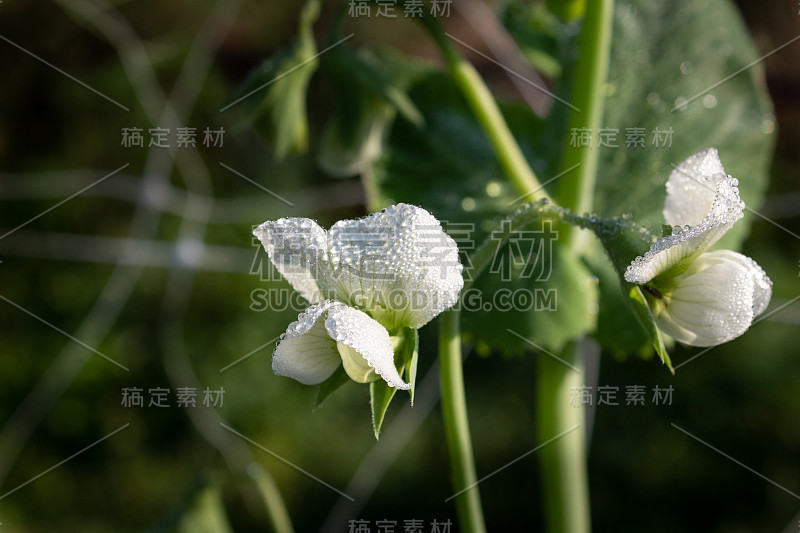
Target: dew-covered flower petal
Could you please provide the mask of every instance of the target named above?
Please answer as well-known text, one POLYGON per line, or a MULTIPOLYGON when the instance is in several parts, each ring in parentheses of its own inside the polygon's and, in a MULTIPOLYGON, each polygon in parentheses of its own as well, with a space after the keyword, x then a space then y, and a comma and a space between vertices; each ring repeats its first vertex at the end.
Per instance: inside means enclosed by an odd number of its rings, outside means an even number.
POLYGON ((687 270, 671 281, 675 287, 654 304, 656 322, 661 330, 681 342, 695 346, 712 346, 729 341, 743 334, 750 326, 754 318, 764 310, 771 294, 771 282, 761 268, 751 259, 739 253, 727 250, 722 250, 703 254, 692 263, 687 270))
POLYGON ((716 149, 711 148, 690 156, 673 170, 666 184, 666 196, 664 210, 665 222, 672 226, 694 226, 701 223, 712 207, 718 184, 728 177, 723 167, 716 149))
POLYGON ((446 309, 454 305, 463 286, 462 267, 459 260, 456 243, 444 231, 437 219, 424 209, 406 204, 398 204, 361 219, 338 221, 328 232, 329 271, 323 280, 318 276, 317 281, 331 296, 363 309, 390 330, 403 326, 419 328, 446 309))
POLYGON ((329 335, 324 324, 329 310, 343 304, 331 300, 327 300, 311 306, 304 312, 299 315, 298 320, 290 324, 287 330, 282 336, 273 354, 272 367, 275 374, 292 378, 306 385, 319 384, 331 376, 342 362, 335 341, 329 335))
POLYGON ((275 374, 292 378, 306 385, 318 384, 328 379, 341 363, 353 381, 364 383, 383 378, 390 386, 400 389, 409 389, 410 385, 403 381, 394 365, 394 351, 390 336, 383 326, 363 312, 334 300, 325 300, 312 305, 293 322, 282 336, 273 354, 272 368, 275 374))
POLYGON ((387 330, 379 323, 361 311, 345 305, 340 305, 330 309, 325 325, 328 335, 338 343, 338 349, 344 363, 344 367, 351 379, 362 383, 373 381, 379 377, 384 379, 391 387, 404 390, 410 389, 411 385, 403 381, 395 367, 393 346, 387 330))
POLYGON ((339 221, 327 232, 310 219, 288 218, 262 224, 255 231, 276 267, 298 291, 312 303, 326 299, 334 299, 364 310, 388 329, 393 330, 399 327, 419 328, 444 310, 454 305, 463 286, 462 270, 456 244, 444 231, 438 221, 424 209, 406 204, 398 204, 361 219, 339 221))
POLYGON ((253 233, 259 239, 275 267, 300 294, 311 303, 319 302, 323 299, 315 278, 321 260, 325 255, 327 248, 327 239, 325 230, 312 220, 305 218, 283 218, 276 221, 268 221, 256 227, 253 233))
POLYGON ((754 281, 754 289, 753 306, 754 316, 757 316, 764 312, 770 302, 772 293, 772 282, 763 269, 751 258, 741 254, 737 254, 741 263, 750 270, 751 275, 754 281))
POLYGON ((700 223, 686 229, 677 226, 672 234, 656 242, 644 256, 637 257, 628 267, 624 275, 627 282, 643 284, 661 275, 673 277, 687 268, 697 257, 720 239, 743 214, 744 205, 739 196, 738 181, 733 178, 726 178, 717 183, 710 209, 700 223))

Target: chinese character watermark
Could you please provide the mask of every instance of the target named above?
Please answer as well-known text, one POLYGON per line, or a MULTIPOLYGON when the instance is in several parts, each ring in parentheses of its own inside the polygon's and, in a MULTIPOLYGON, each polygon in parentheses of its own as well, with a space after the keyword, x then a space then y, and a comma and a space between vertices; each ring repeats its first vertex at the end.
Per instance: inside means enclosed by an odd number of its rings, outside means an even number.
MULTIPOLYGON (((147 129, 147 142, 145 142, 145 132, 143 128, 131 127, 126 127, 121 129, 121 146, 125 148, 138 148, 151 147, 169 149, 174 145, 178 149, 197 148, 197 128, 191 127, 176 127, 174 137, 170 128, 155 127, 147 129)), ((202 146, 207 147, 222 147, 224 143, 225 128, 213 129, 206 127, 203 131, 202 146)))
MULTIPOLYGON (((407 0, 399 6, 397 0, 349 0, 348 3, 348 16, 352 18, 398 18, 398 8, 402 6, 403 18, 422 18, 425 14, 425 5, 423 0, 407 0), (373 12, 373 4, 378 4, 374 6, 376 8, 373 12)), ((438 18, 445 18, 449 17, 453 0, 430 0, 428 12, 431 16, 438 18)))
MULTIPOLYGON (((603 385, 595 388, 588 386, 575 386, 570 388, 570 405, 574 407, 597 405, 619 406, 621 400, 617 398, 620 391, 620 386, 603 385)), ((644 406, 647 402, 647 387, 643 385, 629 385, 624 387, 624 405, 631 406, 644 406)), ((651 389, 650 404, 657 406, 666 406, 672 405, 674 386, 662 387, 656 385, 651 389)))
POLYGON ((420 519, 407 519, 402 521, 402 529, 400 529, 401 524, 396 520, 382 519, 373 521, 362 519, 353 519, 348 522, 348 533, 451 533, 452 521, 449 519, 442 521, 435 519, 428 523, 420 519))
MULTIPOLYGON (((570 133, 570 147, 575 148, 594 148, 594 131, 590 128, 571 128, 570 133)), ((632 149, 645 148, 647 144, 648 131, 641 127, 627 127, 625 131, 625 149, 632 149)), ((621 148, 617 137, 620 133, 619 128, 602 127, 597 129, 597 148, 621 148)), ((650 146, 657 148, 671 148, 673 140, 673 128, 663 129, 656 127, 650 131, 650 146)))
MULTIPOLYGON (((140 387, 127 387, 121 389, 121 406, 128 408, 141 408, 145 407, 168 408, 173 406, 171 399, 174 395, 175 406, 181 408, 197 408, 197 389, 193 387, 177 387, 174 391, 165 387, 154 387, 147 389, 146 394, 144 389, 140 387)), ((223 407, 225 390, 222 386, 217 390, 207 387, 203 390, 202 407, 223 407)))
POLYGON ((501 275, 501 281, 508 282, 517 277, 523 279, 533 278, 537 281, 548 281, 552 272, 552 242, 558 239, 558 232, 552 228, 552 222, 548 220, 541 221, 541 229, 531 230, 512 230, 510 220, 506 219, 501 222, 500 229, 492 232, 489 239, 498 243, 488 272, 501 275))

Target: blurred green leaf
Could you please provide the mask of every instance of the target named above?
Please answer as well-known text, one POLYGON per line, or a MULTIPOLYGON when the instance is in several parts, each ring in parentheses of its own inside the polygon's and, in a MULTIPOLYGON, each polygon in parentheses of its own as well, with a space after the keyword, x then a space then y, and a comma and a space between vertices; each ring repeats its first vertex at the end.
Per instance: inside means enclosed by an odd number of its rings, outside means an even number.
MULTIPOLYGON (((565 67, 562 60, 570 48, 570 44, 566 30, 566 24, 543 3, 534 3, 517 0, 509 3, 504 7, 500 17, 504 25, 517 43, 521 51, 532 67, 545 76, 552 79, 559 79, 565 67)), ((579 10, 583 12, 583 5, 579 10)))
POLYGON ((408 87, 414 79, 415 74, 423 71, 421 65, 413 62, 387 50, 380 52, 369 49, 354 51, 349 46, 339 46, 329 51, 325 57, 325 62, 332 74, 341 81, 346 80, 370 93, 397 110, 399 114, 418 127, 422 126, 424 122, 422 115, 410 98, 407 92, 408 87), (395 56, 393 60, 387 60, 391 56, 395 56))
MULTIPOLYGON (((324 172, 335 177, 347 177, 362 173, 380 156, 386 129, 390 126, 396 113, 395 109, 373 91, 357 81, 352 72, 345 67, 340 67, 338 61, 333 61, 334 67, 330 68, 330 80, 333 93, 339 95, 332 102, 333 112, 323 132, 316 162, 324 172)), ((328 55, 336 53, 335 48, 328 55)))
POLYGON ((547 0, 545 4, 547 8, 565 20, 573 20, 584 13, 586 0, 547 0))
MULTIPOLYGON (((758 59, 759 54, 732 3, 722 0, 699 2, 684 0, 668 3, 637 0, 617 4, 604 120, 605 126, 618 130, 617 142, 620 148, 594 147, 601 150, 595 206, 605 217, 627 213, 656 232, 660 227, 665 191, 664 185, 673 167, 690 155, 709 147, 716 147, 727 172, 739 179, 742 198, 748 206, 758 207, 764 192, 774 136, 763 133, 761 126, 772 107, 766 92, 761 64, 756 64, 738 75, 730 76, 758 59), (627 128, 641 128, 645 136, 643 148, 626 147, 627 128), (656 129, 663 133, 672 130, 671 146, 652 146, 656 129), (674 108, 692 99, 685 107, 674 108)), ((748 223, 739 221, 720 243, 724 248, 738 248, 748 231, 748 223)))
POLYGON ((371 163, 380 155, 384 133, 394 116, 394 110, 389 106, 355 89, 347 92, 347 96, 337 99, 337 108, 350 108, 344 101, 351 100, 358 103, 351 113, 336 112, 327 124, 323 133, 317 159, 317 163, 324 172, 335 177, 347 177, 359 174, 368 168, 371 163), (347 130, 352 130, 348 139, 346 136, 347 130))
POLYGON ((425 71, 426 67, 406 59, 397 58, 398 54, 385 51, 380 53, 369 49, 353 52, 348 46, 338 46, 324 56, 326 69, 330 74, 332 93, 338 95, 333 101, 333 115, 326 125, 321 141, 318 163, 324 172, 337 177, 348 177, 363 172, 380 156, 386 129, 390 126, 397 112, 419 128, 424 122, 423 117, 408 95, 407 88, 414 79, 425 71))
POLYGON ((267 141, 273 144, 276 159, 280 160, 290 153, 304 153, 308 148, 308 121, 306 100, 308 85, 319 64, 316 45, 311 28, 319 13, 319 0, 308 0, 301 14, 298 34, 292 44, 280 51, 250 74, 233 96, 228 106, 242 102, 242 115, 267 141))

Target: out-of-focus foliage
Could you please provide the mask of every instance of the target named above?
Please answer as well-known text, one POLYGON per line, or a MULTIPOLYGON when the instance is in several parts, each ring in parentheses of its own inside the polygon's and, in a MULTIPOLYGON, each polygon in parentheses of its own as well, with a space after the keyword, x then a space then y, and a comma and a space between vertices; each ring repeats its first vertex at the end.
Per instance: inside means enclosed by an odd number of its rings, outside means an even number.
MULTIPOLYGON (((756 205, 763 193, 772 141, 760 128, 770 105, 757 67, 703 94, 708 87, 755 60, 758 56, 733 8, 722 0, 703 4, 684 2, 668 6, 645 1, 617 5, 608 81, 603 132, 565 131, 564 113, 554 112, 543 122, 527 109, 506 108, 507 119, 543 183, 558 165, 561 147, 567 140, 568 150, 580 149, 597 132, 601 160, 598 171, 596 210, 607 217, 625 213, 660 236, 666 179, 673 165, 707 145, 718 147, 727 170, 739 179, 744 201, 756 205)), ((450 81, 444 76, 433 74, 411 92, 430 126, 417 135, 399 121, 389 139, 384 158, 378 162, 374 171, 386 203, 404 201, 428 206, 446 221, 474 223, 478 240, 486 233, 486 222, 511 210, 518 195, 505 180, 486 137, 450 81)), ((539 260, 548 271, 533 277, 524 272, 503 276, 489 270, 477 284, 483 295, 531 293, 534 305, 522 311, 481 309, 464 314, 465 328, 478 342, 512 353, 531 348, 519 337, 496 331, 498 322, 546 348, 558 351, 568 341, 594 329, 602 345, 618 352, 638 352, 653 342, 662 359, 668 360, 648 312, 640 313, 653 339, 640 334, 618 336, 614 333, 623 322, 635 331, 637 327, 626 296, 621 299, 606 266, 593 259, 595 278, 581 265, 570 265, 563 257, 531 248, 530 237, 516 239, 528 243, 527 251, 512 241, 504 261, 521 265, 539 260), (557 306, 549 306, 543 297, 553 290, 558 296, 557 306), (603 286, 598 305, 594 279, 613 286, 603 286)), ((557 24, 541 13, 541 5, 525 8, 518 5, 505 11, 507 22, 523 42, 554 55, 557 49, 563 58, 574 57, 575 39, 566 50, 558 48, 542 28, 551 29, 557 24)), ((740 222, 720 246, 737 248, 748 226, 740 222)), ((628 262, 648 249, 646 239, 638 250, 625 256, 628 262)), ((569 83, 561 83, 559 95, 569 100, 569 83)), ((550 249, 553 236, 543 236, 541 248, 550 249)), ((537 238, 542 228, 530 228, 529 235, 537 238)))
MULTIPOLYGON (((0 240, 0 294, 131 368, 125 373, 7 303, 0 301, 0 441, 18 436, 19 406, 43 410, 0 483, 2 496, 125 424, 128 428, 0 500, 0 529, 15 531, 139 531, 165 524, 173 529, 197 519, 222 531, 222 511, 235 532, 265 530, 263 468, 273 473, 297 531, 318 531, 336 504, 344 506, 329 530, 347 531, 349 518, 411 520, 454 519, 440 416, 421 390, 435 390, 435 325, 420 330, 417 399, 412 410, 402 394, 386 412, 378 444, 369 423, 369 388, 347 382, 316 411, 313 390, 271 373, 268 359, 275 339, 305 306, 268 266, 249 235, 253 224, 284 216, 314 216, 323 225, 365 213, 366 196, 358 179, 332 180, 315 162, 334 113, 345 119, 343 88, 332 89, 336 66, 323 55, 312 78, 312 61, 285 78, 304 91, 285 90, 290 104, 271 109, 289 114, 283 162, 248 129, 235 129, 240 107, 219 114, 248 74, 293 40, 302 5, 276 2, 216 2, 238 8, 217 52, 208 52, 209 76, 190 79, 200 98, 181 125, 198 128, 199 166, 174 169, 166 149, 121 147, 121 128, 165 126, 138 101, 144 76, 127 70, 131 41, 113 42, 97 25, 109 12, 139 37, 158 82, 168 94, 213 5, 205 2, 125 2, 105 7, 91 18, 52 2, 3 2, 0 34, 130 108, 128 114, 4 41, 0 45, 7 72, 0 98, 0 226, 6 233, 127 162, 130 167, 0 240), (220 421, 348 495, 350 479, 371 452, 395 459, 373 489, 355 493, 357 506, 254 445, 226 434, 245 466, 232 468, 207 435, 220 421), (198 200, 210 210, 200 248, 181 240, 186 205, 198 200), (170 388, 170 408, 121 406, 122 388, 170 388), (196 408, 176 406, 176 387, 200 386, 196 408), (202 128, 226 128, 224 147, 201 147, 202 128), (225 389, 224 406, 215 410, 201 405, 203 388, 225 389), (137 253, 123 255, 118 241, 139 227, 137 253), (221 162, 292 202, 288 205, 220 166, 221 162), (289 155, 302 136, 306 117, 309 154, 302 158, 289 155), (145 189, 146 175, 166 178, 159 189, 145 189), (197 169, 208 171, 208 188, 196 188, 197 169), (179 310, 169 304, 183 289, 190 297, 179 310), (56 389, 47 388, 76 366, 79 370, 56 389), (402 435, 410 440, 396 455, 388 452, 402 435), (417 412, 421 425, 394 426, 417 412), (101 295, 102 307, 82 327, 101 295), (185 280, 168 291, 170 275, 185 280), (116 270, 111 263, 123 257, 130 263, 116 270), (93 342, 106 320, 109 332, 93 342), (130 276, 130 294, 118 287, 130 276)), ((621 311, 624 300, 606 259, 570 269, 592 284, 587 270, 598 277, 600 342, 606 347, 595 386, 618 387, 618 405, 595 405, 590 458, 594 526, 597 531, 776 531, 797 523, 796 499, 669 426, 673 422, 795 493, 800 486, 797 462, 800 364, 796 348, 799 239, 797 175, 800 114, 792 77, 800 56, 795 44, 765 61, 776 117, 764 103, 758 66, 731 79, 690 104, 685 112, 669 112, 680 96, 688 98, 797 35, 797 20, 784 14, 785 5, 741 4, 759 46, 756 52, 738 14, 726 2, 619 2, 615 29, 618 35, 607 104, 609 128, 619 128, 620 149, 603 149, 597 209, 609 216, 659 206, 670 164, 705 146, 718 146, 727 170, 741 180, 744 200, 781 228, 750 214, 737 224, 737 244, 753 228, 743 250, 763 266, 776 285, 770 314, 744 336, 679 367, 674 378, 653 362, 628 357, 647 342, 621 311), (778 136, 778 150, 765 203, 759 206, 770 138, 778 136), (624 149, 627 127, 646 128, 645 149, 624 149), (674 129, 671 149, 650 147, 654 127, 674 129), (645 405, 626 405, 626 386, 646 389, 645 405), (671 406, 652 402, 655 387, 674 387, 671 406)), ((418 202, 451 224, 475 223, 474 246, 486 239, 516 196, 492 160, 484 140, 447 78, 428 60, 408 80, 388 79, 425 119, 415 124, 398 111, 374 171, 385 200, 418 202)), ((469 357, 464 364, 479 477, 535 448, 533 407, 536 358, 469 357)), ((536 460, 528 457, 482 483, 489 530, 540 528, 536 460)), ((562 23, 540 11, 539 37, 524 38, 525 22, 533 17, 522 2, 510 4, 504 17, 527 57, 553 78, 558 96, 568 94, 576 22, 562 23)), ((504 113, 542 182, 554 177, 565 136, 562 105, 544 123, 504 93, 504 113)), ((428 44, 402 15, 395 20, 344 17, 340 33, 364 60, 363 35, 385 34, 424 54, 428 44)), ((482 347, 496 346, 509 326, 504 318, 484 316, 482 347)), ((314 29, 321 50, 335 13, 328 1, 314 29)), ((670 355, 677 366, 700 353, 676 345, 670 355)), ((454 12, 445 22, 453 36, 468 33, 454 12)), ((237 104, 261 106, 267 90, 237 104)), ((398 107, 398 100, 377 97, 378 106, 398 107)), ((363 138, 354 119, 351 139, 363 138)), ((174 149, 182 166, 190 154, 174 149)))

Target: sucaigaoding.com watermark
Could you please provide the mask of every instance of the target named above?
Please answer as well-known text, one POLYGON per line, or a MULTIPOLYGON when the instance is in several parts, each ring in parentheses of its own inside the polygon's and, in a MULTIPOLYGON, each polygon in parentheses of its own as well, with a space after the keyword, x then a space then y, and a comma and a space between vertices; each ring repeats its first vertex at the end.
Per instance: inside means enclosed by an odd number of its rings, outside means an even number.
MULTIPOLYGON (((459 300, 453 307, 464 311, 503 312, 518 311, 525 312, 558 311, 558 292, 556 288, 536 287, 534 288, 500 288, 490 292, 472 288, 463 291, 459 300)), ((348 298, 348 302, 359 307, 370 307, 378 306, 387 309, 426 309, 432 305, 425 293, 409 293, 401 289, 378 292, 356 291, 348 298)), ((251 292, 249 309, 256 312, 272 311, 279 312, 290 310, 300 313, 308 308, 308 301, 296 291, 289 287, 256 288, 251 292)))

